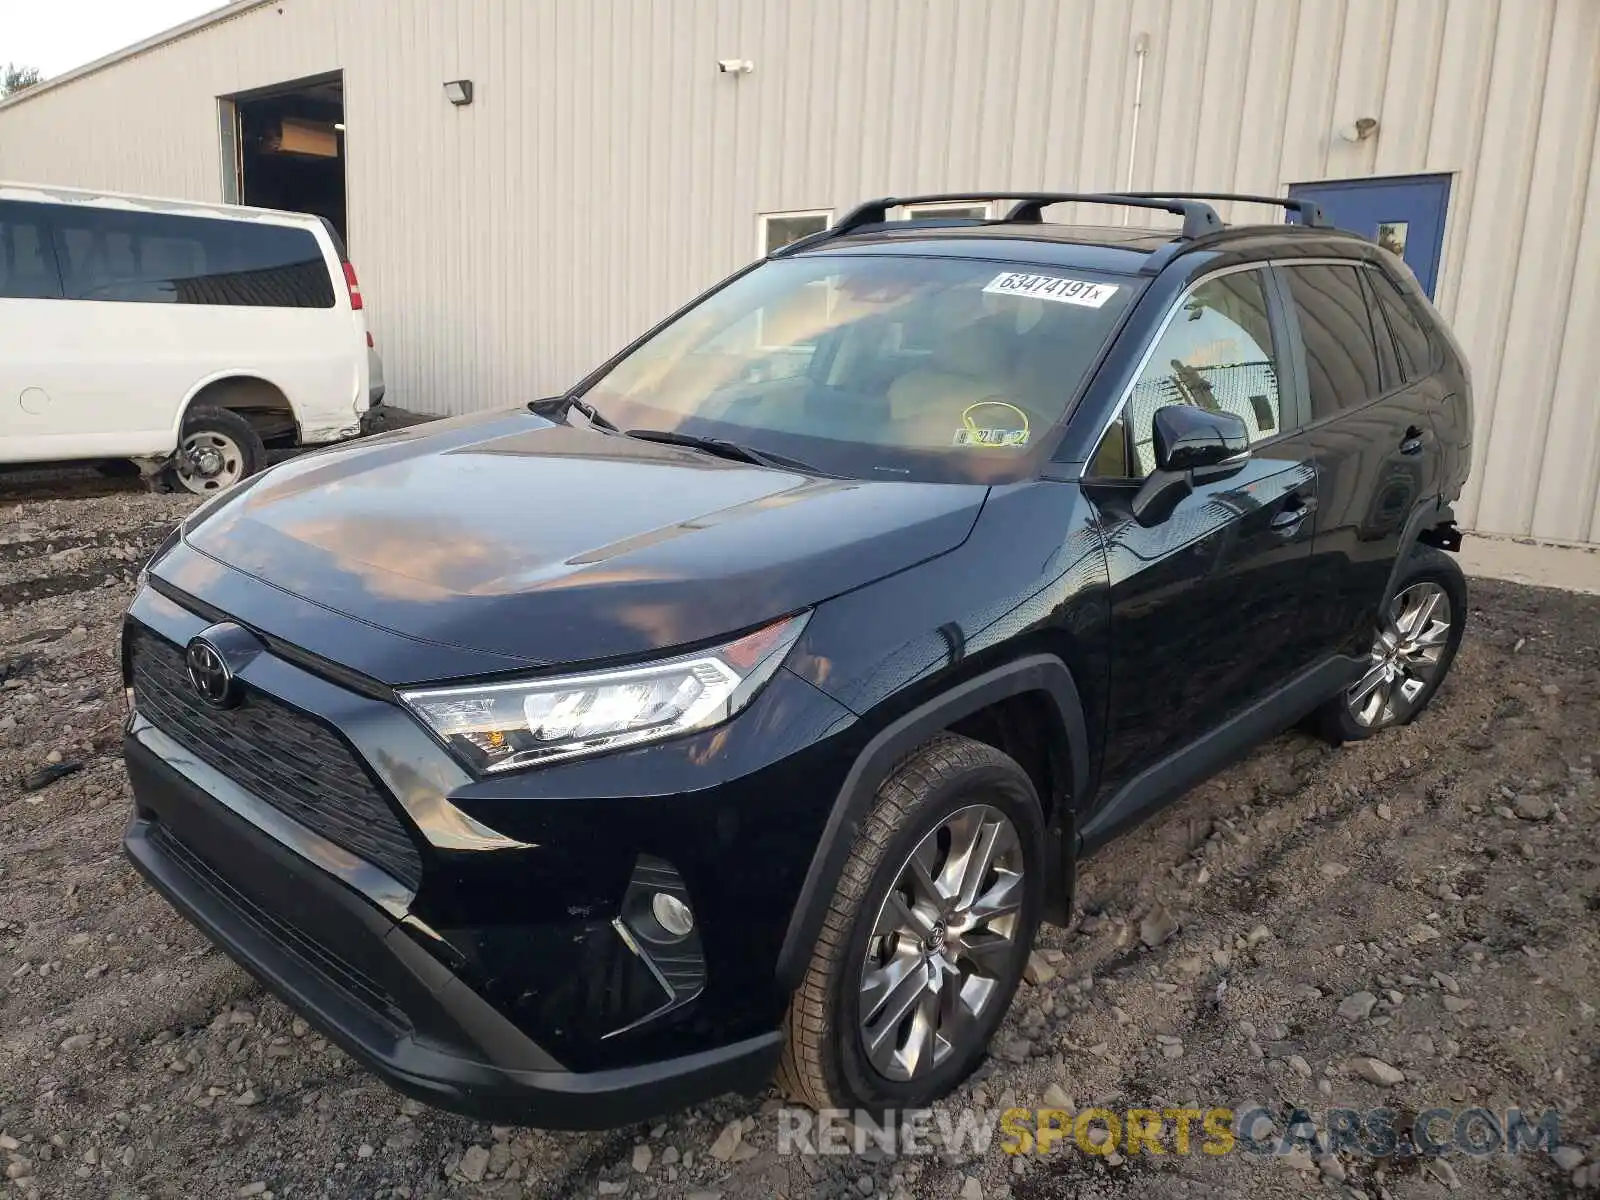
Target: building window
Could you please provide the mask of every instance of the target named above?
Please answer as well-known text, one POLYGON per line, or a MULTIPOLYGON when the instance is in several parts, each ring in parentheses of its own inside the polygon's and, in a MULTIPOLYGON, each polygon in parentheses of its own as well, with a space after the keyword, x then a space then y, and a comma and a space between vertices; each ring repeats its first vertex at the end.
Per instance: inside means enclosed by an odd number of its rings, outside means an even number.
POLYGON ((833 214, 831 210, 810 210, 761 214, 758 221, 759 253, 766 256, 800 239, 823 231, 832 223, 833 214))
POLYGON ((931 219, 965 219, 986 220, 993 219, 993 204, 990 202, 974 203, 935 204, 911 206, 904 209, 904 219, 910 220, 931 219))

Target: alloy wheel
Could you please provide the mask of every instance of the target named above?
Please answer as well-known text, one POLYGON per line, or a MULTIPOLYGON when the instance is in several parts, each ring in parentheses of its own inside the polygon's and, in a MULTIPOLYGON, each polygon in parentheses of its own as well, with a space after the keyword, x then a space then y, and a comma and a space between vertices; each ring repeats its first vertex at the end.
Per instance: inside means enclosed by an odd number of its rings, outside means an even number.
POLYGON ((920 841, 902 866, 873 923, 860 983, 859 1033, 868 1061, 887 1080, 906 1081, 925 1075, 979 1036, 979 1019, 1003 990, 1003 976, 1013 961, 1024 891, 1024 868, 1021 841, 1011 820, 996 808, 975 804, 952 813, 920 841))
POLYGON ((1434 679, 1450 635, 1453 614, 1448 596, 1439 585, 1425 580, 1403 590, 1394 599, 1377 632, 1366 674, 1346 693, 1351 717, 1363 727, 1375 728, 1402 722, 1414 712, 1420 699, 1434 679))
POLYGON ((188 491, 202 495, 228 488, 243 478, 245 457, 241 448, 230 436, 211 430, 200 430, 185 437, 176 456, 176 472, 179 480, 188 491))

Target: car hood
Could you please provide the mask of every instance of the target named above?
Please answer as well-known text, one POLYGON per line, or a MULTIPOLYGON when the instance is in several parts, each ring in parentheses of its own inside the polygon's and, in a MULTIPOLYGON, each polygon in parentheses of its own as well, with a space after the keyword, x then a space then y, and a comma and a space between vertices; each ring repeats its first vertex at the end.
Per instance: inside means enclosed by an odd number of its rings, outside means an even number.
POLYGON ((843 480, 740 464, 697 451, 569 426, 518 410, 458 418, 320 452, 284 463, 192 522, 185 539, 198 552, 311 604, 416 641, 477 652, 460 672, 486 669, 485 654, 509 664, 543 665, 634 656, 719 637, 812 605, 951 550, 968 537, 988 490, 979 485, 843 480))

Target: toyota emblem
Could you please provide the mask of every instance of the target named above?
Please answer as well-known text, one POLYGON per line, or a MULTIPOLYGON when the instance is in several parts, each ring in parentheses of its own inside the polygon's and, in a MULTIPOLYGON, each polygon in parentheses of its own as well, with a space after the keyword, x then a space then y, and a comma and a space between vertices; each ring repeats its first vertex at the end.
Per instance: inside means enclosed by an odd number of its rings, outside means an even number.
POLYGON ((188 677, 195 690, 206 703, 216 708, 230 708, 238 703, 233 673, 217 647, 201 635, 190 640, 186 647, 185 656, 188 677))

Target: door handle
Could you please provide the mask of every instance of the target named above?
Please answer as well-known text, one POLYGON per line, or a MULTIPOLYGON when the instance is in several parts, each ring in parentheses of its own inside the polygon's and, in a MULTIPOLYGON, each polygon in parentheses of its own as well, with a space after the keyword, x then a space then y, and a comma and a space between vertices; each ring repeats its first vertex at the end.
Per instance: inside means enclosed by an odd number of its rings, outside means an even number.
POLYGON ((1420 454, 1423 448, 1425 439, 1423 430, 1416 426, 1409 426, 1406 431, 1404 440, 1399 445, 1400 454, 1411 455, 1420 454))
POLYGON ((1315 497, 1292 495, 1288 500, 1284 508, 1273 516, 1270 521, 1270 526, 1273 530, 1283 533, 1291 533, 1295 531, 1316 506, 1315 497))

